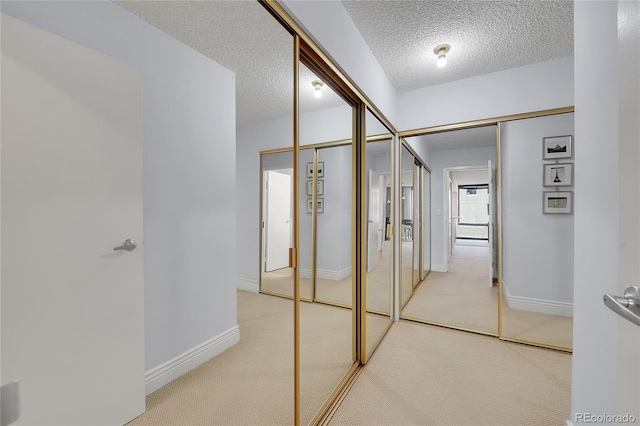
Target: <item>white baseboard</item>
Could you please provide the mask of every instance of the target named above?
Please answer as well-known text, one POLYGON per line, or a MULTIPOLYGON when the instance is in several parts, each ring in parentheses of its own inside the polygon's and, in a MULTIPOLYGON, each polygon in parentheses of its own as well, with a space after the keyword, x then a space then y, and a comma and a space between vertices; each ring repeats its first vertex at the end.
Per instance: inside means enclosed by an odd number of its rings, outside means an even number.
POLYGON ((259 293, 259 283, 256 281, 243 278, 236 278, 237 285, 237 289, 243 290, 256 293, 259 293))
POLYGON ((431 271, 436 272, 447 272, 447 265, 441 264, 432 264, 431 267, 431 271))
MULTIPOLYGON (((316 275, 318 279, 334 280, 339 281, 351 275, 352 266, 350 266, 342 270, 337 271, 318 269, 316 275)), ((300 278, 311 278, 311 269, 300 269, 300 278)))
POLYGON ((539 313, 569 317, 573 317, 573 303, 546 300, 514 296, 510 295, 508 288, 503 284, 503 296, 505 299, 509 308, 512 309, 539 313))
POLYGON ((145 372, 145 390, 146 396, 219 354, 239 342, 240 338, 239 326, 236 326, 159 366, 145 372))

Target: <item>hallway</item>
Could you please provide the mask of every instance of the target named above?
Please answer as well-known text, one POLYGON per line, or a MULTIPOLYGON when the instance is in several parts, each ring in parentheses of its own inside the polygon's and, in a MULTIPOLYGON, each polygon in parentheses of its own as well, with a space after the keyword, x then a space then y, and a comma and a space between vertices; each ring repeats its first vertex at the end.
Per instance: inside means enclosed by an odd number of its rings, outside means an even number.
MULTIPOLYGON (((330 424, 343 425, 464 425, 506 425, 519 424, 542 425, 564 424, 570 413, 571 355, 499 341, 493 338, 400 321, 393 325, 336 413, 330 424)), ((128 425, 275 425, 292 424, 293 413, 292 324, 293 301, 284 298, 238 291, 238 306, 241 341, 235 346, 148 396, 146 412, 128 425)), ((320 373, 303 383, 303 425, 314 415, 313 408, 326 397, 336 380, 348 367, 350 327, 336 327, 335 324, 349 324, 350 311, 321 304, 303 303, 303 364, 320 373), (321 316, 327 322, 322 328, 317 321, 321 316)))

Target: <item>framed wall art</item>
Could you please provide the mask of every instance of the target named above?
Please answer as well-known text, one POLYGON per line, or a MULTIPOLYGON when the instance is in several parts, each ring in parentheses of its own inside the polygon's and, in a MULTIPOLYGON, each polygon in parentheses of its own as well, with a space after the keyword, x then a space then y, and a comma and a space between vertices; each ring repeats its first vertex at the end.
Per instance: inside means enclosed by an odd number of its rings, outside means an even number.
MULTIPOLYGON (((324 181, 322 180, 318 180, 317 183, 317 195, 323 195, 324 193, 324 181)), ((310 196, 312 195, 312 190, 313 180, 307 180, 306 185, 307 183, 307 195, 310 196)))
MULTIPOLYGON (((318 162, 318 178, 320 178, 324 177, 324 162, 318 162)), ((313 162, 309 162, 308 164, 307 162, 307 178, 312 178, 313 176, 313 162)))
POLYGON ((567 135, 565 136, 547 137, 543 138, 543 160, 550 160, 566 158, 572 158, 572 135, 567 135))
POLYGON ((573 164, 569 163, 558 163, 556 164, 544 164, 543 183, 544 186, 549 187, 572 186, 573 170, 573 164))
MULTIPOLYGON (((324 211, 324 202, 323 198, 317 198, 317 212, 319 213, 323 213, 324 211)), ((307 198, 307 214, 311 214, 313 210, 313 205, 312 198, 307 198)))
POLYGON ((572 214, 572 191, 550 191, 543 193, 543 214, 572 214))

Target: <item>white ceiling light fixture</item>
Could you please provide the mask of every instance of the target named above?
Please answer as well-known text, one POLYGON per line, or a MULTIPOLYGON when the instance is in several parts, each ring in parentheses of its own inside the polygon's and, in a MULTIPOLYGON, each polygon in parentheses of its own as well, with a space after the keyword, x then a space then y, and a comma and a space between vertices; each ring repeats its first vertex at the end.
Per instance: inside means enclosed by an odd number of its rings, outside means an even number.
POLYGON ((449 51, 451 47, 451 46, 447 44, 443 44, 435 47, 433 51, 438 57, 437 61, 437 65, 440 69, 441 68, 445 66, 447 62, 446 55, 449 51))
POLYGON ((318 80, 315 80, 311 83, 314 88, 314 94, 315 98, 320 98, 322 95, 321 89, 324 84, 322 81, 318 80))

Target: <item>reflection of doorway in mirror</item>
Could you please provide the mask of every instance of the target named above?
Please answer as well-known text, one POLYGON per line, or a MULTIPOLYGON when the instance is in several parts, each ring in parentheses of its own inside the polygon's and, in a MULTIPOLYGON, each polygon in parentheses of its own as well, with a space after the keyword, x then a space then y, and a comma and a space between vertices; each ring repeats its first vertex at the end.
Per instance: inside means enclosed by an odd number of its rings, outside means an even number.
POLYGON ((264 272, 270 272, 288 267, 288 250, 290 246, 291 234, 291 203, 292 169, 265 171, 264 176, 265 183, 264 192, 264 249, 263 254, 264 272))

